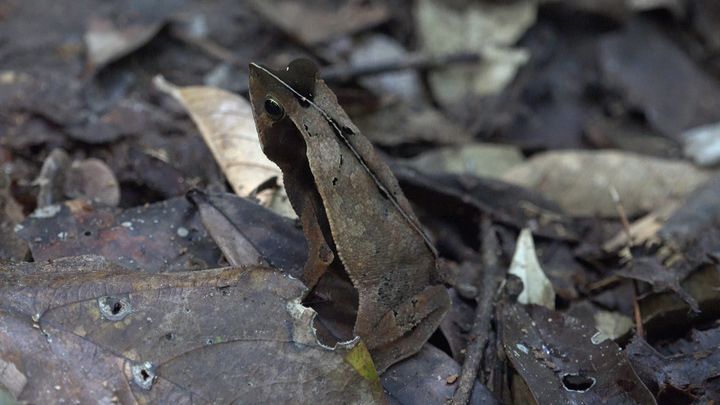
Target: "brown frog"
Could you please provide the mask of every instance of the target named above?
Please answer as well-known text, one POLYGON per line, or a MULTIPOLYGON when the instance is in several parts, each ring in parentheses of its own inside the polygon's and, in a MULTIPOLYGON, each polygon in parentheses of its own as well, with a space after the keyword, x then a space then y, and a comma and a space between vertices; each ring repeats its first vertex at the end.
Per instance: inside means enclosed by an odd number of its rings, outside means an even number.
POLYGON ((284 69, 276 70, 257 64, 250 64, 250 98, 263 152, 281 168, 290 202, 300 218, 309 247, 309 257, 304 269, 304 283, 312 289, 326 272, 346 272, 358 293, 357 315, 353 332, 361 337, 372 353, 377 369, 381 372, 391 365, 417 352, 437 327, 451 304, 437 271, 435 250, 423 231, 396 179, 387 166, 376 154, 371 144, 358 130, 338 104, 336 96, 317 75, 317 67, 310 60, 298 59, 284 69))

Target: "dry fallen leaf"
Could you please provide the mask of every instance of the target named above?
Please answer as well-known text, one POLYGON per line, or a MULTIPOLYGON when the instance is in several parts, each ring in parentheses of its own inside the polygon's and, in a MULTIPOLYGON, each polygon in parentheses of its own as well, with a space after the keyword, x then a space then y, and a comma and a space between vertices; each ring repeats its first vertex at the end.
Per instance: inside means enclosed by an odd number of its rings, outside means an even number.
POLYGON ((464 7, 430 0, 418 1, 415 14, 420 38, 423 50, 431 54, 444 54, 454 51, 480 52, 484 59, 479 65, 457 66, 433 72, 429 76, 431 86, 442 105, 452 105, 472 94, 485 95, 494 94, 502 90, 514 77, 516 72, 530 58, 527 50, 512 47, 522 35, 535 22, 538 6, 533 2, 466 2, 464 7))
POLYGON ((154 21, 143 24, 136 24, 120 27, 108 19, 98 17, 94 17, 89 20, 87 32, 85 32, 84 39, 87 50, 87 57, 89 65, 95 69, 97 69, 132 52, 145 44, 159 32, 163 25, 163 21, 154 21))
POLYGON ((712 124, 692 128, 684 132, 681 137, 683 142, 685 156, 692 159, 697 165, 704 166, 712 166, 720 163, 720 123, 717 122, 712 124))
POLYGON ((512 146, 481 143, 469 143, 461 146, 437 148, 419 155, 408 160, 408 165, 429 174, 439 173, 470 174, 481 177, 499 177, 515 165, 521 163, 524 159, 519 149, 512 146))
POLYGON ((161 77, 156 77, 155 84, 158 89, 172 96, 184 106, 198 127, 203 137, 236 194, 244 197, 250 195, 259 186, 273 177, 282 178, 280 169, 263 154, 258 138, 250 104, 244 98, 220 89, 204 86, 177 87, 166 81, 161 77))
POLYGON ((626 214, 631 218, 673 201, 681 200, 697 186, 709 178, 711 172, 698 169, 688 162, 656 158, 618 151, 558 151, 538 154, 525 162, 515 166, 503 175, 503 179, 509 182, 534 189, 553 199, 569 214, 579 216, 587 216, 600 215, 606 217, 617 217, 618 213, 616 204, 611 197, 610 188, 614 187, 617 191, 626 214))

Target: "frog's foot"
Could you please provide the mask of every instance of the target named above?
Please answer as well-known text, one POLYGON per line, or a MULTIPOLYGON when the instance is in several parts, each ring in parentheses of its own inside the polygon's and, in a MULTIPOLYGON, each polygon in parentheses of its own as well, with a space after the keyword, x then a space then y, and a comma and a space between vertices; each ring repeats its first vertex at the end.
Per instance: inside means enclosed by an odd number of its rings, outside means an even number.
POLYGON ((450 307, 450 300, 446 288, 441 285, 434 285, 426 288, 403 303, 395 309, 387 311, 375 326, 366 331, 358 329, 356 331, 364 340, 371 353, 377 369, 381 373, 389 366, 418 352, 439 325, 443 317, 450 307))

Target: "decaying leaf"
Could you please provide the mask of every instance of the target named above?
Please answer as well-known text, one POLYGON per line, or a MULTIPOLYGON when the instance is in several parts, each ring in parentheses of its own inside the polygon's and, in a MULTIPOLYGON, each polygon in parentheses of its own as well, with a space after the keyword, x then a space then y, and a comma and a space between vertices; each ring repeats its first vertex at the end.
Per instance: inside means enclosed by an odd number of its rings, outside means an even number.
POLYGON ((683 131, 700 125, 713 123, 720 120, 720 85, 692 61, 689 56, 650 24, 638 20, 623 30, 606 36, 600 44, 600 67, 606 80, 611 87, 618 89, 627 96, 630 104, 641 109, 650 125, 667 136, 677 138, 683 131))
POLYGON ((617 272, 618 275, 625 277, 643 281, 649 283, 655 292, 666 291, 673 291, 680 298, 688 304, 693 311, 699 312, 698 302, 687 292, 683 288, 680 282, 684 275, 678 269, 666 266, 656 257, 640 257, 632 260, 626 268, 617 272))
POLYGON ((241 97, 223 90, 211 87, 201 86, 177 87, 158 77, 155 81, 157 87, 172 96, 182 104, 191 116, 233 189, 239 196, 247 197, 261 185, 273 177, 280 177, 281 173, 277 166, 264 155, 261 149, 254 123, 250 104, 241 97))
POLYGON ((129 269, 141 270, 148 272, 178 271, 216 267, 221 254, 207 234, 194 207, 185 198, 176 198, 147 206, 123 210, 107 207, 95 207, 79 201, 71 201, 64 204, 51 205, 37 210, 18 226, 18 236, 28 242, 35 261, 41 261, 86 254, 98 254, 129 269))
POLYGON ((648 339, 654 340, 673 337, 696 324, 700 324, 717 319, 720 315, 720 273, 715 264, 708 264, 697 268, 679 283, 680 288, 686 293, 687 297, 680 296, 674 291, 667 291, 647 294, 638 301, 648 339), (688 298, 697 304, 698 311, 692 311, 692 307, 688 303, 688 298))
POLYGON ((540 266, 536 254, 531 231, 528 229, 523 229, 518 237, 516 245, 516 249, 508 272, 520 278, 523 283, 524 289, 518 297, 518 302, 524 304, 534 304, 543 306, 550 309, 555 309, 555 292, 551 283, 540 266))
POLYGON ((13 381, 13 392, 19 400, 32 403, 93 402, 105 398, 109 401, 156 403, 278 403, 287 402, 322 403, 339 401, 349 403, 377 403, 382 401, 383 391, 367 350, 359 339, 327 347, 318 343, 312 323, 315 313, 298 302, 306 289, 299 281, 267 267, 229 268, 167 274, 143 274, 122 269, 107 263, 99 270, 85 271, 83 264, 88 258, 62 259, 75 267, 74 271, 56 273, 50 266, 25 274, 17 274, 6 265, 0 273, 0 359, 13 373, 0 373, 1 382, 13 381), (19 384, 21 374, 28 382, 19 384))
POLYGON ((655 404, 654 397, 635 373, 621 349, 611 340, 598 341, 594 328, 584 325, 575 319, 538 306, 529 307, 529 313, 517 305, 508 305, 503 310, 503 346, 516 371, 527 385, 535 402, 539 404, 574 403, 583 404, 606 403, 628 403, 655 404))
POLYGON ((280 71, 253 64, 250 71, 250 96, 263 150, 282 169, 289 198, 300 218, 309 247, 309 257, 304 270, 303 281, 311 288, 316 286, 326 273, 347 274, 358 293, 357 316, 353 332, 366 342, 379 371, 417 352, 438 326, 450 303, 437 271, 435 251, 414 215, 394 176, 337 103, 337 98, 317 75, 317 67, 309 60, 299 59, 280 71))
POLYGON ((686 162, 648 157, 616 151, 556 151, 539 154, 509 170, 503 177, 506 181, 534 189, 554 197, 559 205, 571 215, 585 216, 600 215, 606 217, 618 217, 617 205, 613 200, 609 191, 612 186, 617 190, 626 214, 631 217, 651 211, 659 206, 672 201, 680 200, 688 194, 697 186, 709 178, 710 173, 696 168, 686 162))
POLYGON ((658 232, 658 236, 662 241, 663 247, 661 254, 665 260, 671 263, 679 260, 688 262, 684 268, 691 270, 698 265, 707 263, 720 257, 720 177, 715 176, 694 190, 687 198, 683 205, 674 212, 658 232))
POLYGON ((188 195, 188 199, 195 204, 198 209, 204 225, 213 239, 218 244, 226 259, 231 266, 252 265, 268 265, 263 256, 253 244, 239 229, 235 228, 227 216, 221 211, 208 202, 207 195, 200 191, 191 191, 188 195))
POLYGON ((672 356, 664 355, 656 350, 641 338, 635 337, 627 348, 628 356, 634 367, 647 386, 654 392, 660 403, 712 403, 720 399, 720 387, 719 383, 720 371, 717 366, 720 362, 720 343, 718 327, 707 331, 701 331, 693 330, 689 342, 679 341, 667 348, 673 351, 672 356))

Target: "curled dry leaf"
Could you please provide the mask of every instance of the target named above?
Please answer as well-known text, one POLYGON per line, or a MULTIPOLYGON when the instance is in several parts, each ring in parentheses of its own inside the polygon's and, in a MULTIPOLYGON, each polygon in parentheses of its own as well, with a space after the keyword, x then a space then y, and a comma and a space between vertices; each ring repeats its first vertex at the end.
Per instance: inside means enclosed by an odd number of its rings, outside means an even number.
POLYGON ((177 87, 167 82, 161 77, 156 77, 155 81, 156 87, 173 97, 183 105, 194 121, 236 194, 243 196, 248 196, 264 183, 273 177, 280 177, 281 173, 278 167, 265 156, 262 152, 249 103, 241 97, 220 89, 204 86, 177 87))
POLYGON ((536 253, 531 231, 527 228, 522 230, 517 240, 516 247, 509 270, 509 274, 514 274, 522 280, 524 288, 518 298, 518 302, 525 304, 534 304, 543 306, 550 309, 555 309, 555 292, 553 286, 540 266, 536 253))
POLYGON ((64 201, 64 194, 63 189, 66 170, 70 163, 70 158, 66 152, 62 149, 56 148, 45 158, 39 175, 32 183, 39 187, 37 199, 37 207, 40 208, 64 201))
POLYGON ((682 294, 672 291, 655 292, 641 297, 639 301, 640 311, 648 339, 663 339, 675 333, 682 333, 694 325, 712 321, 720 318, 720 273, 715 265, 705 265, 698 268, 680 282, 679 287, 682 294), (699 312, 694 312, 692 317, 688 316, 693 307, 688 303, 688 299, 698 307, 699 312))
POLYGON ((479 225, 477 220, 468 221, 468 218, 478 218, 486 214, 491 215, 494 220, 518 229, 532 226, 533 233, 547 238, 565 240, 578 240, 578 232, 556 203, 546 198, 541 193, 499 180, 469 176, 447 175, 429 175, 399 164, 393 164, 392 169, 404 192, 412 202, 422 217, 430 219, 438 217, 445 218, 455 226, 459 225, 472 233, 476 233, 479 225))
POLYGON ((68 172, 65 176, 64 189, 64 194, 69 197, 74 198, 83 198, 102 205, 113 206, 117 206, 120 200, 120 186, 113 172, 103 161, 94 158, 91 158, 80 161, 76 161, 71 164, 68 172))
POLYGON ((87 56, 89 65, 94 68, 97 69, 132 52, 142 46, 155 36, 163 25, 161 21, 149 22, 145 24, 136 24, 123 27, 119 27, 109 20, 104 18, 94 17, 89 20, 88 28, 84 35, 84 39, 87 50, 87 56))
POLYGON ((11 382, 11 392, 19 401, 33 403, 56 403, 63 398, 66 402, 93 403, 102 398, 113 398, 122 403, 329 403, 377 403, 383 401, 383 392, 368 352, 358 339, 329 348, 318 343, 312 324, 315 312, 298 303, 306 288, 299 281, 267 267, 228 268, 166 274, 132 273, 107 263, 98 268, 99 257, 60 259, 75 267, 74 271, 53 272, 53 264, 19 275, 7 264, 0 273, 0 363, 5 365, 0 381, 11 382), (95 269, 90 272, 84 267, 89 259, 95 269))
POLYGON ((282 169, 289 198, 300 218, 309 247, 309 257, 304 269, 303 281, 311 288, 319 284, 325 274, 347 274, 358 293, 357 316, 353 332, 366 342, 380 371, 418 351, 438 326, 450 304, 446 289, 439 281, 434 248, 427 238, 392 173, 384 162, 376 155, 372 145, 358 130, 338 104, 336 96, 317 76, 317 67, 308 60, 301 59, 293 62, 285 69, 278 71, 251 63, 250 76, 250 96, 263 150, 282 169))

